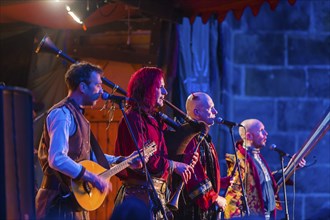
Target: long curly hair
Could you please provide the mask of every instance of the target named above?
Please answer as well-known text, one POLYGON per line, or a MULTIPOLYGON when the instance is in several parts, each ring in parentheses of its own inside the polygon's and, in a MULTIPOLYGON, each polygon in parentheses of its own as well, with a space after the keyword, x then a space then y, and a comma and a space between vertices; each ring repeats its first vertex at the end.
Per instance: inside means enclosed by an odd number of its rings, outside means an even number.
MULTIPOLYGON (((134 99, 138 102, 139 106, 143 108, 148 111, 152 111, 156 104, 156 98, 155 96, 156 88, 160 86, 161 79, 164 77, 164 73, 160 68, 154 67, 143 67, 138 70, 132 75, 128 84, 127 96, 134 99)), ((135 106, 136 104, 132 101, 131 105, 135 106)))

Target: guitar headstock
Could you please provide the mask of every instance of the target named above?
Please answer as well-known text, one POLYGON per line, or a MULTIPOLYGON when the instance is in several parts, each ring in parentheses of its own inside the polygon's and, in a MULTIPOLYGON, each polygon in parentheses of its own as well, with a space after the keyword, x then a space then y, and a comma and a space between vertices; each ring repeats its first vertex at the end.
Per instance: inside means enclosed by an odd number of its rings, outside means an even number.
POLYGON ((146 143, 143 147, 145 156, 146 155, 150 155, 152 154, 157 150, 156 146, 157 146, 155 142, 153 141, 151 142, 146 143))

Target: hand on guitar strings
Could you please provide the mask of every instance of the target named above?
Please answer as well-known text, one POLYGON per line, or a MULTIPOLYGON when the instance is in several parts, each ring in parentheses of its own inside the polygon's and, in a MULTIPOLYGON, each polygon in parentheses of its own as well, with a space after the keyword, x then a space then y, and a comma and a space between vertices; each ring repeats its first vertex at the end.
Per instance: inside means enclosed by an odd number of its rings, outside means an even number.
MULTIPOLYGON (((127 160, 131 158, 135 158, 128 162, 128 165, 129 163, 131 169, 139 169, 143 168, 143 164, 139 156, 138 157, 138 153, 139 152, 135 151, 133 153, 126 157, 125 156, 125 160, 127 160)), ((150 155, 148 154, 149 155, 144 155, 143 152, 140 152, 146 163, 148 162, 150 155)))
POLYGON ((86 182, 87 184, 91 184, 92 186, 96 188, 101 192, 107 192, 112 190, 112 186, 111 182, 107 181, 107 180, 102 178, 102 177, 96 175, 86 170, 82 178, 82 180, 86 182))

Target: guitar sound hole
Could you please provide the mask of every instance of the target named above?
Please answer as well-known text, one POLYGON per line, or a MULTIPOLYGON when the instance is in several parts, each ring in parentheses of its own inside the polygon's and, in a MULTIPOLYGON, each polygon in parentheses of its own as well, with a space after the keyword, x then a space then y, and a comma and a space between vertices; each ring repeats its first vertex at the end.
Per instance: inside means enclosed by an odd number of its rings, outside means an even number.
POLYGON ((85 191, 89 194, 91 191, 91 185, 87 182, 86 181, 83 183, 83 187, 85 191))

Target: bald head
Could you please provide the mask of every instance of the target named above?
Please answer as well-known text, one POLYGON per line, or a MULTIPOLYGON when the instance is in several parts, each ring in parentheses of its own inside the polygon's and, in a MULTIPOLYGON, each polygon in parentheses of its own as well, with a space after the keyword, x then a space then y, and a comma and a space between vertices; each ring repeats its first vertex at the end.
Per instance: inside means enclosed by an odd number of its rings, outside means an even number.
POLYGON ((244 127, 240 127, 239 130, 240 137, 242 138, 246 145, 247 146, 253 146, 257 148, 260 148, 264 146, 266 142, 268 133, 266 131, 264 126, 262 122, 257 119, 247 119, 243 121, 242 120, 241 124, 244 127))
POLYGON ((188 115, 192 118, 199 121, 204 121, 206 124, 211 125, 214 123, 214 119, 217 112, 215 108, 214 109, 214 104, 212 98, 207 94, 203 92, 195 92, 188 96, 187 100, 186 101, 186 110, 188 115))
POLYGON ((194 109, 199 108, 200 108, 206 105, 208 100, 212 100, 208 94, 201 92, 195 92, 188 96, 187 100, 186 101, 186 107, 187 113, 189 116, 194 118, 194 109))

